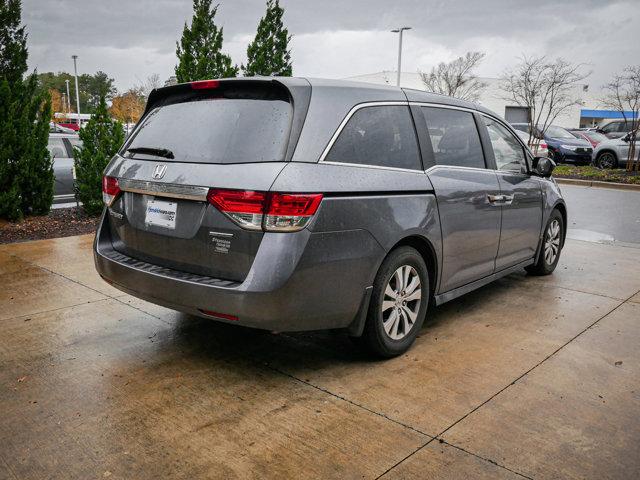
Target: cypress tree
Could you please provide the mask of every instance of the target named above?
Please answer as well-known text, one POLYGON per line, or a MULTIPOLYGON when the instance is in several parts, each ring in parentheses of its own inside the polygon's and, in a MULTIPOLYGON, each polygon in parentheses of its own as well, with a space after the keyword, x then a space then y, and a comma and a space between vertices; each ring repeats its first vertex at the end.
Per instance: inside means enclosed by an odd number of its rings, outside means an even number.
POLYGON ((284 26, 282 20, 284 9, 279 6, 279 0, 268 0, 266 6, 266 12, 259 22, 255 39, 247 47, 247 66, 242 65, 244 76, 269 76, 273 75, 292 76, 292 67, 288 45, 292 37, 284 26))
POLYGON ((124 141, 123 125, 119 122, 112 120, 108 112, 105 98, 101 97, 95 112, 85 126, 80 130, 79 135, 82 144, 81 148, 74 147, 74 163, 76 175, 76 197, 83 205, 83 209, 90 215, 98 215, 103 209, 102 193, 102 180, 103 172, 110 160, 116 153, 124 141))
POLYGON ((33 73, 23 82, 22 109, 22 114, 18 115, 19 121, 17 130, 19 139, 23 139, 21 147, 21 154, 18 158, 19 184, 21 199, 21 210, 24 215, 33 214, 40 215, 48 213, 53 202, 54 186, 53 160, 48 152, 49 124, 51 116, 51 105, 49 92, 42 92, 38 89, 37 76, 33 73))
POLYGON ((13 220, 17 220, 22 216, 20 198, 19 182, 17 160, 14 154, 18 142, 15 129, 13 124, 15 112, 17 106, 15 101, 12 97, 11 87, 6 79, 0 79, 0 216, 13 220))
POLYGON ((35 73, 23 78, 27 70, 28 52, 26 46, 27 35, 21 23, 21 0, 0 0, 0 215, 11 220, 17 220, 25 214, 43 214, 48 212, 52 203, 54 180, 52 162, 47 147, 51 110, 48 92, 41 92, 37 85, 37 78, 35 73))
POLYGON ((223 33, 223 27, 218 28, 214 20, 219 5, 211 7, 211 0, 194 0, 193 4, 194 10, 191 26, 185 24, 181 40, 177 42, 176 54, 178 58, 178 64, 175 68, 176 78, 179 83, 199 80, 230 77, 235 77, 238 73, 238 65, 233 65, 230 56, 222 53, 223 33))

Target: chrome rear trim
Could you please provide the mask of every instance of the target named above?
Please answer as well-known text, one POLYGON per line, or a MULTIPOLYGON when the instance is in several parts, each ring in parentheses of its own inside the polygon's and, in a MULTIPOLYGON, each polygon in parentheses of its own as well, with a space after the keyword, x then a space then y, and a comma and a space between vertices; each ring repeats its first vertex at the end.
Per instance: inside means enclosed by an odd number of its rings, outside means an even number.
POLYGON ((119 187, 123 191, 137 193, 147 195, 161 196, 175 198, 202 201, 206 201, 209 188, 207 187, 173 184, 146 181, 142 180, 128 179, 118 178, 119 187))

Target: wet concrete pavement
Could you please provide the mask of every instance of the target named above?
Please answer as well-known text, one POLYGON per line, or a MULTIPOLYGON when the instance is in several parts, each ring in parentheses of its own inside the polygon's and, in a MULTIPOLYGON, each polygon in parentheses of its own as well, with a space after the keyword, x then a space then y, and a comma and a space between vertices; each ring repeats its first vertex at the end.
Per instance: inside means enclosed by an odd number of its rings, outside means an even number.
POLYGON ((359 353, 345 336, 334 332, 274 335, 187 316, 130 297, 104 283, 93 270, 90 235, 0 246, 0 434, 0 478, 399 478, 638 478, 640 469, 640 248, 569 240, 555 275, 537 279, 520 272, 434 310, 415 345, 406 355, 389 361, 374 361, 359 353))
POLYGON ((570 215, 568 228, 573 230, 573 238, 595 241, 640 242, 640 191, 624 190, 608 188, 579 186, 563 184, 560 186, 564 197, 569 207, 570 215))

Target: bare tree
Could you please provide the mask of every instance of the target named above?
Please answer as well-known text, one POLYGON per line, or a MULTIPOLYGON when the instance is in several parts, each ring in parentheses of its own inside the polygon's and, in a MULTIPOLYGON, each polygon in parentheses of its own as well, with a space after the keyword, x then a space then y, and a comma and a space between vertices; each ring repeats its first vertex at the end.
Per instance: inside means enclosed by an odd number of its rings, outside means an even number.
POLYGON ((162 82, 160 81, 160 77, 158 73, 154 73, 149 75, 143 84, 139 86, 140 89, 146 98, 151 92, 151 91, 162 86, 162 82))
POLYGON ((458 58, 448 63, 442 62, 428 73, 418 72, 427 91, 441 94, 472 101, 477 101, 488 85, 484 82, 480 81, 477 76, 473 74, 473 70, 479 65, 486 55, 480 52, 468 52, 463 56, 458 58))
POLYGON ((522 57, 519 64, 512 70, 506 72, 502 77, 502 89, 507 94, 504 99, 513 101, 518 105, 526 107, 529 111, 530 131, 529 144, 537 151, 540 138, 533 131, 538 130, 542 135, 558 116, 573 106, 581 104, 581 99, 575 93, 576 88, 590 73, 584 74, 580 73, 581 64, 572 64, 560 58, 550 62, 545 56, 540 57, 522 57))
POLYGON ((601 101, 605 107, 621 112, 625 122, 631 123, 631 131, 629 137, 629 148, 626 166, 627 171, 640 170, 640 158, 636 158, 636 144, 637 132, 640 120, 639 118, 640 110, 640 65, 635 66, 629 66, 624 69, 622 74, 615 75, 609 83, 602 87, 607 93, 601 101), (631 112, 630 118, 627 118, 629 112, 631 112))

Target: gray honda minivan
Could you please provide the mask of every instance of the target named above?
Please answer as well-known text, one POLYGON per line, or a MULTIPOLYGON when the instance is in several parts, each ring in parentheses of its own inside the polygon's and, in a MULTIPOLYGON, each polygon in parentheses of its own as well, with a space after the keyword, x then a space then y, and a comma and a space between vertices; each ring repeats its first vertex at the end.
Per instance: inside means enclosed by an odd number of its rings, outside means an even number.
POLYGON ((112 285, 135 296, 183 312, 235 324, 276 331, 343 329, 378 355, 389 357, 405 352, 418 334, 430 306, 441 304, 521 268, 537 275, 550 274, 556 267, 564 241, 567 216, 565 203, 551 173, 554 163, 546 158, 534 158, 513 130, 499 116, 473 103, 416 90, 341 81, 274 77, 200 81, 157 89, 151 93, 143 118, 106 169, 103 184, 105 208, 95 239, 95 266, 102 277, 112 285))

